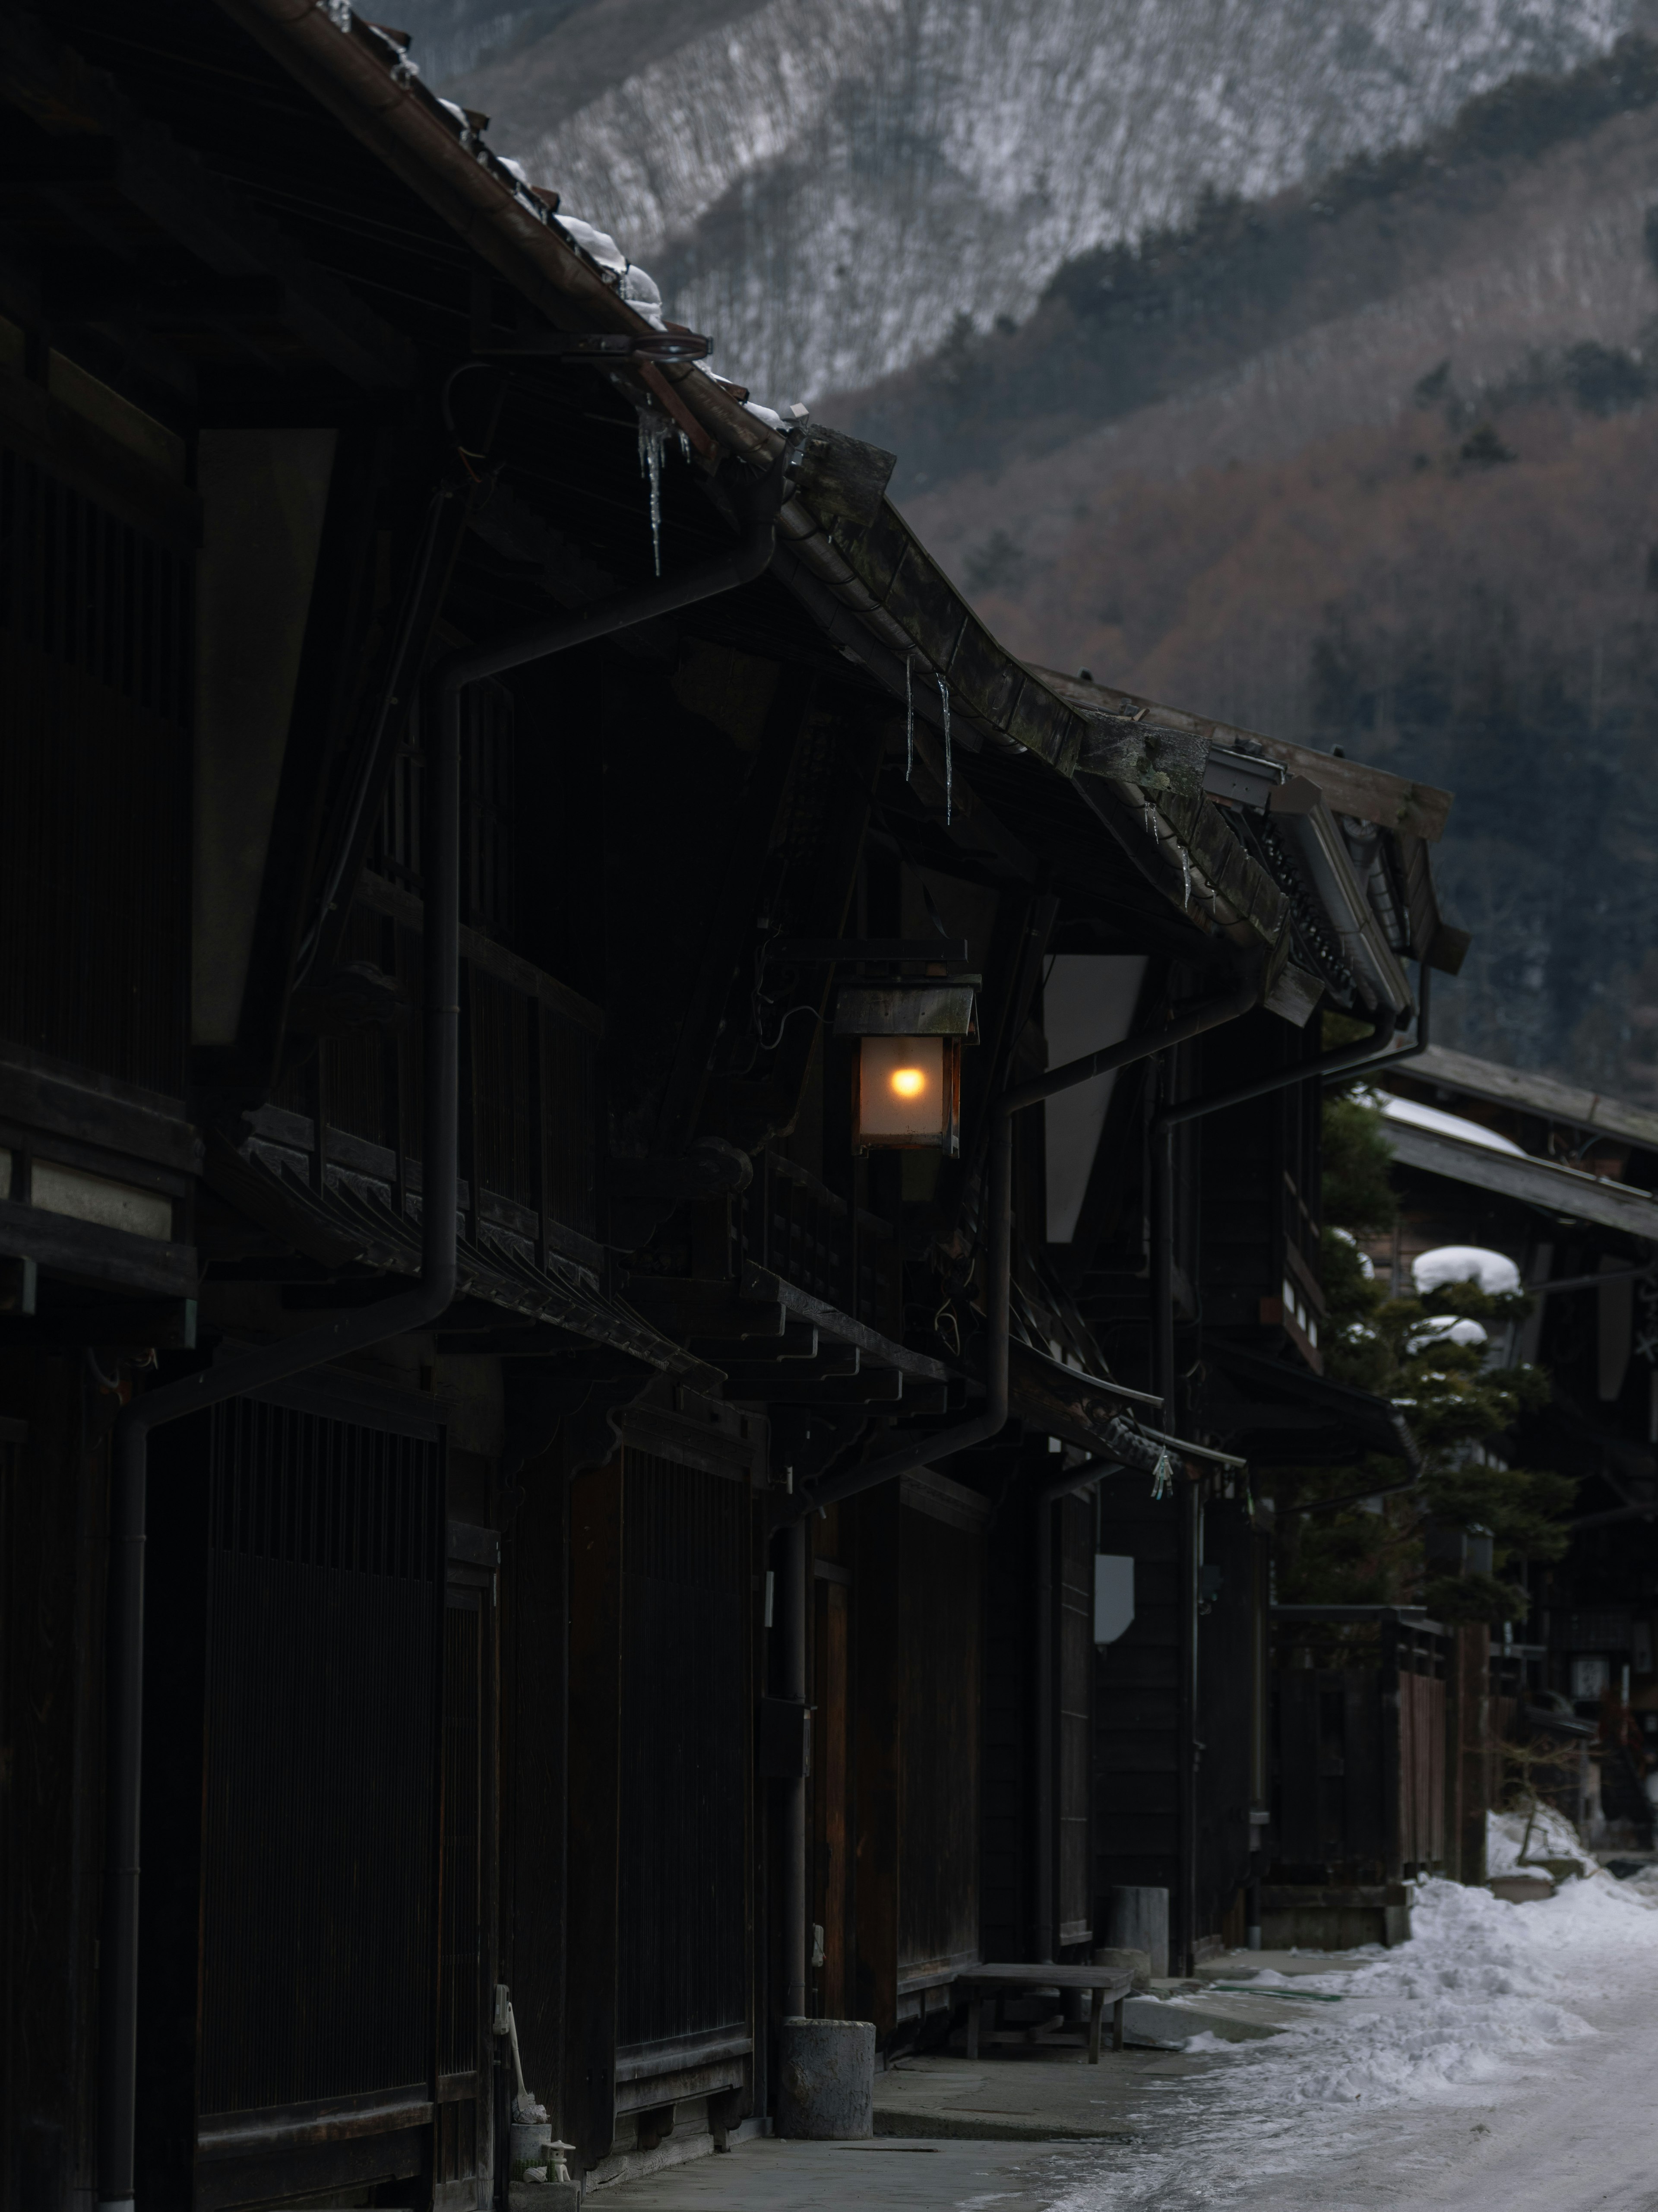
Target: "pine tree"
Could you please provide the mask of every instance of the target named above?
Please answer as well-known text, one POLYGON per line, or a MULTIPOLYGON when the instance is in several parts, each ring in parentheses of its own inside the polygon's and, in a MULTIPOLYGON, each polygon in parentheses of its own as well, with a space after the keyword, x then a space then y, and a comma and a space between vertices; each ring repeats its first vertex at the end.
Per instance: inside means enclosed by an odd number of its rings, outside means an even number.
POLYGON ((1329 1376, 1389 1399, 1408 1422, 1424 1462, 1421 1478, 1410 1491, 1396 1492, 1406 1472, 1399 1462, 1372 1455, 1348 1467, 1265 1472, 1279 1506, 1278 1595, 1289 1602, 1420 1602, 1440 1620, 1501 1621, 1526 1613, 1523 1564, 1562 1557, 1576 1481, 1552 1471, 1507 1464, 1509 1442, 1522 1413, 1547 1399, 1547 1377, 1535 1366, 1489 1364, 1491 1328, 1523 1317, 1531 1303, 1521 1292, 1492 1293, 1469 1281, 1396 1297, 1376 1276, 1359 1241, 1389 1231, 1398 1206, 1388 1171, 1391 1157, 1382 1112, 1361 1092, 1333 1091, 1324 1103, 1323 1281, 1327 1310, 1325 1370, 1329 1376), (1492 1538, 1492 1573, 1432 1574, 1424 1541, 1430 1522, 1442 1529, 1488 1531, 1492 1538), (1379 1511, 1355 1506, 1310 1516, 1286 1510, 1315 1499, 1355 1494, 1369 1477, 1382 1492, 1379 1511))

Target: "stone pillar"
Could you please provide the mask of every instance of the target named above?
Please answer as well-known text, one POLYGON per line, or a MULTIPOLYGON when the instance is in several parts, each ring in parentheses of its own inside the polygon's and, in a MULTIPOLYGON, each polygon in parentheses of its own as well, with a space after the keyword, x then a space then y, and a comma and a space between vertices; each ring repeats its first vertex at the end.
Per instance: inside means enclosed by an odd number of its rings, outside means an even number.
POLYGON ((1148 1954, 1151 1977, 1155 1979, 1169 1976, 1169 1891, 1164 1887, 1118 1885, 1107 1889, 1107 1939, 1111 1948, 1139 1950, 1148 1954))
POLYGON ((774 2131, 780 2137, 815 2140, 860 2139, 872 2137, 875 2028, 872 2022, 792 2017, 781 2022, 774 2131))

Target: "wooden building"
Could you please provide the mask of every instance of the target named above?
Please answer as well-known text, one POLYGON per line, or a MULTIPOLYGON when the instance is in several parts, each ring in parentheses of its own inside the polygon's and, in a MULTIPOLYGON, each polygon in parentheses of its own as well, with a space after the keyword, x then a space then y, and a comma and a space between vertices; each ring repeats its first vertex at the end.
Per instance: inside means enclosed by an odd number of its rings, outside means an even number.
POLYGON ((1388 1127, 1402 1199, 1397 1235, 1374 1261, 1405 1289, 1422 1254, 1448 1246, 1473 1247, 1509 1259, 1533 1303, 1525 1320, 1506 1326, 1496 1356, 1535 1363, 1549 1377, 1548 1403, 1525 1418, 1512 1442, 1516 1464, 1553 1467, 1579 1481, 1567 1557, 1528 1572, 1529 1619, 1514 1624, 1509 1637, 1534 1728, 1570 1715, 1598 1734, 1599 1814, 1611 1836, 1649 1848, 1655 1814, 1645 1778, 1658 1771, 1658 1559, 1650 1532, 1658 1510, 1658 1304, 1652 1265, 1658 1246, 1658 1118, 1645 1106, 1437 1047, 1388 1076, 1388 1127))
POLYGON ((1316 1384, 1316 1238, 1315 1007, 1363 1011, 1381 1046, 1417 1012, 1405 962, 1448 958, 1418 830, 1390 781, 1023 666, 987 633, 884 496, 890 457, 748 401, 664 315, 649 278, 423 87, 399 40, 331 0, 71 0, 0 20, 0 653, 8 801, 0 812, 0 2206, 234 2208, 349 2191, 451 2208, 505 2201, 513 2111, 539 2100, 591 2179, 766 2116, 777 2022, 801 2010, 872 2018, 884 2045, 948 2033, 964 1966, 1085 1954, 1112 1881, 1168 1879, 1184 1951, 1231 1924, 1258 1796, 1260 1595, 1244 1458, 1316 1384), (1090 1586, 1098 1552, 1145 1561, 1133 1630, 1096 1652, 1090 1586), (1183 1386, 1197 1328, 1236 1350, 1221 1413, 1183 1386), (876 1095, 896 1039, 906 1088, 876 1095))

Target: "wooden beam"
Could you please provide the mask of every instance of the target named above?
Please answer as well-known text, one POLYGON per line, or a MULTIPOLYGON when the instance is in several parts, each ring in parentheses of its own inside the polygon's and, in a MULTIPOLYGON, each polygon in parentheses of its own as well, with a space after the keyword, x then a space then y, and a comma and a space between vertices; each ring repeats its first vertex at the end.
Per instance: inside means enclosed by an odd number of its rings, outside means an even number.
POLYGON ((750 1262, 744 1263, 740 1295, 743 1301, 779 1302, 788 1314, 815 1324, 820 1337, 859 1346, 865 1365, 885 1365, 932 1381, 947 1380, 950 1371, 942 1362, 909 1349, 857 1319, 837 1310, 790 1281, 750 1262))
MULTIPOLYGON (((197 495, 19 373, 0 366, 0 414, 9 443, 44 463, 60 479, 144 532, 183 551, 194 552, 202 543, 202 507, 197 495)), ((39 319, 9 280, 12 271, 0 256, 0 308, 29 325, 39 319)))
POLYGON ((1400 1121, 1389 1121, 1386 1134, 1397 1160, 1402 1164, 1504 1196, 1554 1216, 1588 1222, 1658 1243, 1658 1198, 1642 1189, 1617 1184, 1538 1158, 1506 1152, 1400 1121))
POLYGON ((10 99, 49 137, 67 143, 61 161, 111 167, 109 183, 162 231, 222 277, 267 275, 280 281, 284 325, 349 380, 369 390, 407 388, 416 380, 416 356, 409 342, 361 302, 341 281, 313 264, 270 220, 131 101, 106 73, 94 70, 70 48, 52 46, 22 15, 8 10, 0 18, 0 65, 10 99), (94 155, 84 150, 88 141, 104 143, 94 155))
MULTIPOLYGON (((196 1349, 198 1302, 192 1298, 151 1299, 100 1297, 54 1302, 49 1311, 38 1316, 24 1340, 32 1346, 94 1344, 137 1349, 196 1349)), ((0 1261, 0 1286, 4 1284, 7 1267, 32 1266, 33 1262, 0 1261)), ((0 1295, 0 1315, 15 1313, 0 1295)))
POLYGON ((1240 739, 1260 748, 1270 758, 1317 783, 1333 811, 1412 834, 1432 843, 1442 836, 1453 800, 1452 793, 1370 767, 1204 716, 1167 707, 1102 684, 1084 682, 1040 666, 1035 672, 1050 689, 1075 706, 1144 717, 1162 728, 1191 732, 1221 747, 1236 746, 1240 739))
POLYGON ((0 1255, 30 1259, 47 1273, 91 1285, 106 1285, 163 1298, 195 1298, 198 1290, 197 1255, 191 1247, 91 1224, 14 1202, 0 1201, 0 1255))
MULTIPOLYGON (((1445 1088, 1545 1119, 1561 1121, 1582 1130, 1623 1139, 1647 1149, 1658 1151, 1658 1113, 1534 1073, 1503 1066, 1443 1047, 1433 1046, 1411 1058, 1398 1072, 1399 1082, 1445 1088)), ((1386 1085, 1390 1081, 1384 1064, 1373 1079, 1386 1085)))
POLYGON ((1132 1400, 1116 1398, 1089 1382, 1015 1343, 1010 1349, 1010 1401, 1013 1413, 1035 1428, 1093 1453, 1108 1450, 1112 1419, 1133 1410, 1132 1400))
POLYGON ((772 1403, 841 1407, 862 1404, 895 1405, 907 1398, 904 1376, 898 1369, 870 1367, 853 1376, 795 1379, 771 1379, 744 1384, 743 1395, 772 1403))
POLYGON ((375 492, 380 440, 372 428, 353 425, 342 432, 337 444, 268 848, 261 879, 235 1043, 227 1054, 198 1053, 199 1071, 234 1085, 245 1085, 263 1099, 274 1087, 280 1068, 294 966, 335 761, 343 740, 357 674, 358 641, 372 621, 377 548, 375 492))
POLYGON ((185 1119, 182 1106, 175 1115, 155 1105, 88 1087, 11 1060, 0 1045, 0 1117, 182 1172, 199 1173, 203 1164, 203 1144, 198 1131, 185 1119))
POLYGON ((629 1276, 625 1293, 629 1302, 660 1329, 680 1340, 693 1338, 713 1342, 782 1340, 786 1327, 786 1311, 780 1297, 738 1298, 734 1286, 724 1281, 629 1276))
POLYGON ((833 1344, 811 1358, 796 1358, 784 1352, 773 1359, 737 1358, 724 1362, 727 1387, 733 1395, 744 1395, 750 1385, 756 1387, 750 1395, 768 1395, 768 1385, 789 1382, 799 1383, 855 1377, 859 1373, 862 1354, 857 1346, 833 1344))

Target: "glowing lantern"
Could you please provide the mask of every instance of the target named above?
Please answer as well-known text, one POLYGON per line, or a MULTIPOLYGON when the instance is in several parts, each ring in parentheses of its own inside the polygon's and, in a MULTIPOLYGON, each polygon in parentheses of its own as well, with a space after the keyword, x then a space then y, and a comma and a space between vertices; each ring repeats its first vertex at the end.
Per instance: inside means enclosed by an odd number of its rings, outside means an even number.
POLYGON ((961 1048, 964 1041, 976 1035, 973 986, 957 982, 936 986, 846 984, 836 1000, 835 1033, 857 1038, 853 1103, 854 1144, 858 1149, 937 1147, 953 1158, 959 1151, 961 1048))

